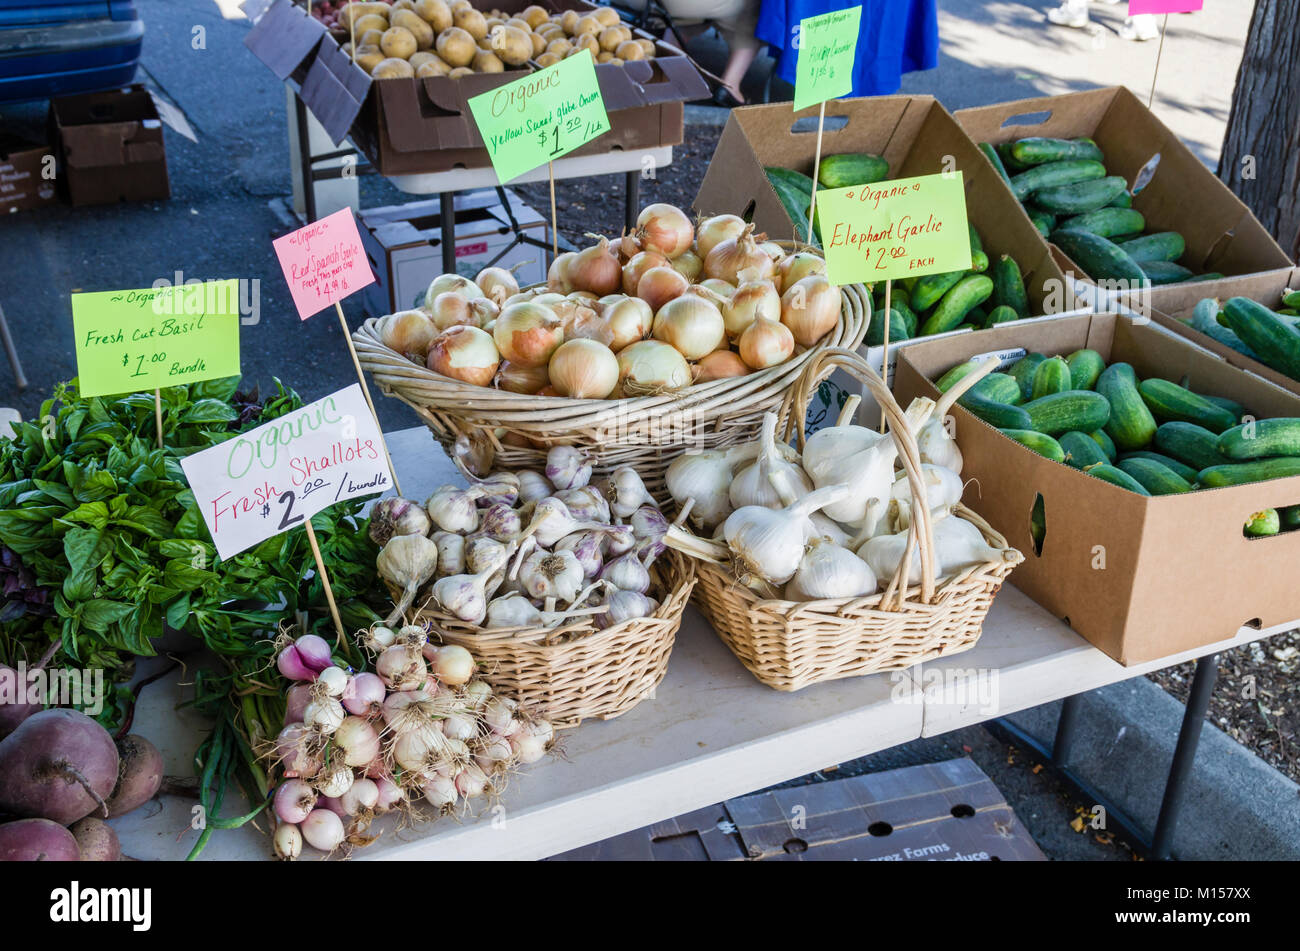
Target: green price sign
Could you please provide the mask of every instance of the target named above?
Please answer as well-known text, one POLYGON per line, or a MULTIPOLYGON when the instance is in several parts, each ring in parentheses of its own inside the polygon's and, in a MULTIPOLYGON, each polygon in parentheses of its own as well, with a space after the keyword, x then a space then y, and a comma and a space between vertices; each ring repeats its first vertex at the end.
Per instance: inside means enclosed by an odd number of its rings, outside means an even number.
POLYGON ((971 250, 962 172, 958 171, 817 192, 817 215, 824 247, 829 279, 836 284, 871 282, 967 269, 971 266, 971 250))
POLYGON ((566 58, 554 65, 470 99, 469 105, 500 181, 504 183, 579 148, 611 128, 603 103, 593 61, 589 53, 566 58))
POLYGON ((71 295, 80 392, 83 396, 116 395, 240 374, 239 336, 240 302, 237 280, 71 295))
POLYGON ((853 89, 853 72, 861 19, 862 7, 858 6, 804 19, 800 25, 793 110, 797 110, 848 94, 853 89))

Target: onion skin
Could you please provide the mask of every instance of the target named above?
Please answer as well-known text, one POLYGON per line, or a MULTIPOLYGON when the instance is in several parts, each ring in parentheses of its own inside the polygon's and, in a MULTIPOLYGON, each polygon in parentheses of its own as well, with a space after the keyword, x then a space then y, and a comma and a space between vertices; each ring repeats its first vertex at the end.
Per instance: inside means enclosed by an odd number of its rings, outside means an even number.
POLYGON ((500 363, 492 337, 477 327, 463 325, 450 328, 439 335, 430 349, 427 368, 444 376, 479 386, 490 386, 500 363))
POLYGON ((694 227, 685 212, 675 206, 664 203, 654 203, 645 207, 638 216, 636 236, 643 248, 656 250, 671 260, 689 249, 694 241, 694 227))
POLYGON ((442 331, 454 326, 472 324, 476 323, 468 301, 465 297, 458 293, 449 291, 437 295, 429 307, 430 318, 438 330, 442 331))
POLYGON ((617 253, 606 238, 602 237, 598 244, 576 253, 565 268, 565 278, 574 289, 591 292, 598 296, 613 293, 619 290, 622 284, 622 269, 617 253))
POLYGON ((679 255, 671 261, 671 266, 686 277, 688 281, 694 282, 702 273, 703 265, 702 259, 695 253, 688 250, 679 255))
POLYGON ((519 366, 533 368, 545 365, 564 339, 562 321, 551 308, 534 303, 515 304, 503 309, 495 324, 493 336, 498 350, 503 358, 519 366))
POLYGON ((606 346, 596 341, 587 339, 575 339, 564 342, 554 353, 549 364, 549 373, 552 385, 560 395, 577 399, 606 399, 619 381, 619 363, 613 352, 606 346))
POLYGON ((780 321, 782 312, 780 296, 771 280, 748 282, 740 286, 729 300, 724 302, 719 306, 724 318, 728 339, 736 340, 758 315, 774 321, 780 321))
POLYGON ((519 293, 520 289, 517 281, 510 270, 499 267, 488 267, 479 272, 473 280, 483 291, 487 298, 499 307, 503 306, 506 300, 519 293))
POLYGON ((756 370, 766 369, 784 363, 793 354, 795 339, 788 327, 777 321, 760 316, 753 321, 740 337, 737 343, 740 357, 745 364, 756 370))
POLYGON ((655 339, 668 343, 677 349, 689 360, 697 360, 720 348, 725 342, 725 326, 721 313, 712 302, 692 295, 669 301, 656 314, 653 329, 655 339))
POLYGON ((811 275, 798 280, 781 297, 781 322, 790 329, 796 342, 806 347, 812 346, 837 326, 841 310, 841 290, 822 275, 811 275))
POLYGON ((620 370, 620 385, 624 393, 630 396, 641 395, 648 392, 663 392, 681 389, 691 384, 691 374, 689 365, 684 357, 670 345, 656 340, 645 340, 631 344, 617 354, 620 370))
POLYGON ((688 279, 670 266, 659 266, 647 270, 639 280, 636 291, 636 296, 645 301, 656 315, 666 303, 683 295, 691 285, 688 279))
POLYGON ((399 311, 384 318, 380 325, 380 338, 384 345, 410 359, 422 362, 426 359, 429 348, 440 330, 427 313, 420 310, 399 311))
POLYGON ((738 237, 745 230, 746 222, 739 216, 732 214, 721 214, 704 219, 699 223, 696 233, 696 251, 700 258, 706 258, 709 252, 719 243, 724 240, 738 237))
POLYGON ((805 251, 799 251, 783 259, 778 266, 778 272, 777 289, 783 293, 799 280, 810 275, 827 273, 824 259, 818 255, 805 251))
POLYGON ((548 289, 554 292, 567 293, 573 290, 573 285, 568 281, 567 270, 570 263, 576 255, 576 252, 563 252, 555 258, 548 269, 547 282, 548 289))
POLYGON ((495 383, 497 388, 504 391, 530 395, 535 395, 550 383, 547 366, 529 368, 521 367, 503 360, 499 367, 495 383))
POLYGON ((670 266, 668 259, 657 251, 649 250, 639 252, 632 256, 622 268, 622 291, 628 295, 635 295, 640 278, 645 272, 654 267, 665 267, 670 266))
POLYGON ((695 384, 710 382, 721 379, 732 378, 749 374, 751 370, 735 352, 728 350, 718 350, 706 355, 697 362, 692 369, 695 384))
POLYGON ((724 240, 715 245, 704 260, 704 273, 706 277, 724 280, 733 284, 739 283, 741 271, 753 271, 753 275, 747 275, 748 280, 770 280, 775 272, 775 262, 759 248, 753 234, 752 223, 737 237, 724 240))
POLYGON ((614 337, 609 347, 616 353, 632 343, 645 338, 649 333, 653 323, 653 311, 645 301, 637 297, 625 297, 606 306, 601 314, 614 337))

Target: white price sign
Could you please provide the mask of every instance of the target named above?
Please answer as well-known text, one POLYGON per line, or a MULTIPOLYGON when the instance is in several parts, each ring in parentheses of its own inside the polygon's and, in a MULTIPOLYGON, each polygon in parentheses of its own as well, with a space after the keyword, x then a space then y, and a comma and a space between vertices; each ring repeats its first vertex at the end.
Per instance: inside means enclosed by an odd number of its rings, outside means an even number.
POLYGON ((272 536, 300 526, 313 515, 341 500, 385 492, 392 484, 380 432, 357 383, 305 407, 182 460, 182 465, 221 559, 229 558, 272 536))

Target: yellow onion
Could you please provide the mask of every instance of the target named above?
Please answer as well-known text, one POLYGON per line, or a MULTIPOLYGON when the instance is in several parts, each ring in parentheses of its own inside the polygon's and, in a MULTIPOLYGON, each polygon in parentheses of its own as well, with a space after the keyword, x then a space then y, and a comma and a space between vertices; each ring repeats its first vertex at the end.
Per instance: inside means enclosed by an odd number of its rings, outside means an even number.
POLYGON ((668 302, 656 313, 653 325, 653 337, 671 345, 689 360, 697 360, 719 348, 725 340, 725 326, 721 312, 712 302, 693 295, 686 295, 668 302))
POLYGON ((548 365, 550 384, 562 396, 580 399, 605 399, 619 382, 620 369, 618 361, 613 352, 603 344, 591 339, 566 340, 553 354, 548 365))
POLYGON ((622 282, 622 270, 617 253, 606 238, 600 236, 598 244, 576 253, 565 269, 565 276, 572 289, 593 292, 597 297, 618 291, 622 282))
POLYGON ((787 252, 782 247, 779 243, 772 241, 764 241, 759 243, 759 249, 769 256, 779 266, 780 262, 785 258, 787 252))
POLYGON ((776 267, 773 260, 759 248, 753 233, 753 225, 749 223, 738 237, 725 239, 716 244, 704 259, 704 274, 709 278, 718 278, 733 284, 739 283, 740 272, 751 269, 756 270, 755 279, 767 279, 772 277, 776 267))
POLYGON ((778 266, 779 278, 777 282, 778 290, 783 292, 804 277, 817 274, 826 274, 825 260, 819 255, 805 251, 798 251, 781 260, 778 266))
POLYGON ((760 370, 781 364, 790 358, 794 349, 795 339, 790 330, 780 322, 758 315, 740 336, 737 344, 740 357, 745 364, 755 370, 760 370))
POLYGON ((511 297, 519 293, 520 289, 518 283, 511 270, 499 267, 489 267, 480 271, 473 282, 479 286, 487 298, 500 307, 511 297))
POLYGON ((573 252, 565 252, 558 255, 553 261, 548 269, 547 280, 548 289, 554 292, 567 293, 574 289, 567 275, 567 270, 570 263, 577 254, 573 252))
MULTIPOLYGON (((691 292, 697 292, 695 288, 701 288, 727 299, 730 299, 735 293, 737 289, 736 285, 723 280, 710 278, 699 282, 699 284, 692 287, 691 292)), ((708 294, 701 294, 701 296, 711 299, 708 294)))
POLYGON ((489 386, 499 366, 500 358, 491 336, 477 327, 462 325, 452 327, 442 332, 434 341, 429 350, 427 365, 429 369, 448 377, 479 386, 489 386))
POLYGON ((728 350, 717 350, 700 359, 692 368, 693 380, 696 384, 746 375, 752 371, 735 352, 728 350))
POLYGON ((442 274, 433 279, 426 292, 425 301, 426 306, 440 294, 447 292, 455 292, 468 299, 484 296, 482 290, 472 281, 458 274, 442 274))
POLYGON ((679 255, 671 261, 671 266, 682 274, 690 281, 694 281, 700 276, 703 265, 701 258, 693 251, 688 250, 679 255))
POLYGON ((621 237, 613 242, 619 255, 621 261, 625 263, 632 258, 642 250, 641 243, 634 235, 625 234, 621 237))
POLYGON ((697 254, 703 259, 722 240, 738 237, 745 230, 746 222, 735 214, 721 214, 701 220, 697 228, 695 241, 697 254))
POLYGON ((805 347, 811 346, 837 326, 841 310, 841 293, 839 287, 830 283, 825 276, 818 274, 801 278, 781 296, 781 322, 790 329, 796 341, 805 347))
POLYGON ((431 320, 440 332, 452 326, 477 323, 471 312, 469 300, 457 292, 447 291, 437 295, 427 307, 431 320))
POLYGON ((533 303, 544 305, 552 308, 556 305, 568 299, 565 294, 552 291, 545 291, 536 295, 531 299, 533 303))
POLYGON ((502 357, 512 363, 527 368, 545 365, 555 350, 564 340, 563 323, 553 310, 547 306, 531 302, 512 305, 502 310, 495 323, 493 338, 502 357))
POLYGON ((610 346, 614 339, 614 334, 607 324, 594 308, 569 299, 562 304, 558 304, 553 308, 563 323, 564 337, 566 341, 573 339, 588 339, 596 341, 606 346, 610 346))
POLYGON ((495 384, 498 389, 521 394, 536 394, 550 383, 547 366, 528 368, 520 367, 507 361, 502 361, 496 375, 495 384))
POLYGON ((746 282, 740 285, 731 298, 720 304, 728 338, 732 340, 737 339, 759 314, 772 321, 780 321, 782 312, 781 299, 772 281, 768 280, 746 282))
POLYGON ((471 317, 474 325, 486 330, 499 314, 500 307, 488 297, 469 300, 469 308, 471 317))
POLYGON ((637 286, 642 275, 648 270, 654 267, 669 266, 669 260, 657 251, 641 251, 632 256, 622 268, 622 289, 625 294, 632 295, 636 294, 637 286))
POLYGON ((637 297, 624 296, 621 300, 608 304, 601 313, 613 336, 610 346, 616 353, 628 345, 644 338, 648 335, 653 324, 653 311, 645 301, 637 297))
POLYGON ((670 267, 659 266, 648 269, 641 277, 636 288, 636 296, 645 301, 656 314, 666 303, 684 294, 691 284, 686 277, 670 267))
POLYGON ((383 344, 393 350, 419 362, 423 362, 427 356, 429 348, 439 331, 427 314, 420 310, 406 310, 385 317, 380 323, 380 337, 383 344))
POLYGON ((631 396, 663 392, 681 389, 692 383, 690 367, 685 358, 674 347, 656 340, 642 340, 625 347, 616 355, 619 366, 619 386, 624 394, 631 396))
POLYGON ((666 203, 654 203, 645 207, 638 216, 636 236, 643 248, 656 250, 671 260, 690 248, 694 240, 694 229, 688 216, 681 209, 666 203))

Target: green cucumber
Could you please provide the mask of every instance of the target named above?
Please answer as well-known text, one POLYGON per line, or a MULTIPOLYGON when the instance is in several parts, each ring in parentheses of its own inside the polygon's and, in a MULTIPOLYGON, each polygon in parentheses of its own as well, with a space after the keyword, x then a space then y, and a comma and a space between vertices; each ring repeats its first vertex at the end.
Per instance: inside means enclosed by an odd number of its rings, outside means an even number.
POLYGON ((1011 428, 1000 428, 1001 432, 1005 435, 1040 455, 1057 462, 1066 462, 1066 454, 1061 444, 1050 436, 1034 430, 1011 428))
POLYGON ((1281 529, 1281 523, 1279 513, 1276 509, 1269 508, 1252 514, 1245 524, 1243 531, 1247 537, 1265 537, 1278 534, 1281 529))
POLYGON ((1193 484, 1162 464, 1145 458, 1128 457, 1119 461, 1116 467, 1138 481, 1152 496, 1187 493, 1194 488, 1193 484))
POLYGON ((1105 178, 1106 170, 1103 164, 1094 160, 1068 160, 1042 164, 1012 176, 1010 182, 1012 191, 1016 198, 1022 201, 1031 195, 1043 189, 1067 186, 1105 178))
POLYGON ((1132 208, 1133 204, 1133 196, 1127 190, 1115 198, 1107 207, 1124 208, 1132 208))
POLYGON ((1065 462, 1074 468, 1081 469, 1094 464, 1105 463, 1109 461, 1102 449, 1088 434, 1077 431, 1069 431, 1058 437, 1059 442, 1066 454, 1065 462))
POLYGON ((1104 463, 1088 467, 1084 470, 1087 474, 1120 487, 1144 496, 1152 495, 1143 485, 1126 472, 1108 463, 1104 463))
POLYGON ((1200 471, 1198 478, 1201 485, 1211 488, 1227 487, 1300 475, 1300 457, 1275 457, 1257 461, 1209 467, 1200 471))
POLYGON ((993 281, 985 275, 972 274, 962 278, 945 294, 920 330, 920 335, 924 336, 945 332, 953 329, 962 323, 967 313, 974 307, 981 304, 991 296, 993 288, 993 281))
POLYGON ((1020 162, 1014 157, 1012 150, 1012 143, 1004 143, 996 146, 994 148, 1007 170, 1012 173, 1022 172, 1031 167, 1020 162))
POLYGON ((870 153, 847 153, 822 156, 818 171, 818 182, 820 187, 829 189, 870 184, 882 181, 889 177, 889 163, 881 157, 870 153))
POLYGON ((1147 261, 1139 263, 1139 267, 1150 280, 1153 286, 1158 286, 1182 282, 1190 279, 1195 276, 1191 270, 1175 263, 1164 261, 1147 261))
POLYGON ((928 310, 940 301, 944 294, 959 282, 968 272, 963 270, 926 275, 918 279, 911 292, 910 305, 915 312, 919 314, 928 310))
POLYGON ((1056 217, 1040 209, 1028 209, 1027 207, 1026 212, 1034 226, 1044 238, 1047 238, 1055 228, 1056 224, 1056 217))
POLYGON ((1189 326, 1219 343, 1254 359, 1259 359, 1256 353, 1232 330, 1218 319, 1221 313, 1219 302, 1212 298, 1205 298, 1196 304, 1191 318, 1188 322, 1189 326))
POLYGON ((1087 231, 1107 238, 1140 232, 1145 228, 1145 220, 1142 214, 1136 210, 1110 207, 1104 207, 1097 210, 1065 219, 1058 226, 1063 229, 1087 231))
MULTIPOLYGON (((917 318, 905 304, 896 304, 891 300, 889 331, 890 342, 911 339, 915 334, 917 318)), ((870 322, 865 340, 866 346, 879 346, 884 344, 885 322, 882 315, 884 311, 878 311, 870 322)))
POLYGON ((808 210, 811 200, 813 182, 811 178, 793 170, 776 167, 766 167, 765 171, 769 180, 793 226, 793 235, 796 240, 803 241, 808 238, 808 210))
POLYGON ((1105 431, 1099 429, 1088 434, 1099 446, 1103 451, 1110 463, 1115 463, 1117 458, 1117 449, 1113 441, 1105 431))
POLYGON ((1187 422, 1169 422, 1160 425, 1156 432, 1154 442, 1155 449, 1201 472, 1209 468, 1231 465, 1232 461, 1220 453, 1217 448, 1218 436, 1202 427, 1187 422))
POLYGON ((1221 454, 1230 460, 1253 460, 1283 456, 1300 456, 1300 418, 1270 418, 1233 426, 1220 432, 1216 446, 1221 454))
POLYGON ((1294 505, 1285 507, 1279 510, 1279 514, 1281 526, 1284 530, 1290 531, 1300 529, 1300 505, 1294 505))
POLYGON ((1095 390, 1108 401, 1111 409, 1110 418, 1104 427, 1119 449, 1128 451, 1146 448, 1150 443, 1157 430, 1157 423, 1138 391, 1136 375, 1131 365, 1127 363, 1116 363, 1107 367, 1098 378, 1095 390))
POLYGON ((1229 326, 1259 357, 1268 366, 1294 379, 1300 380, 1300 334, 1284 319, 1259 303, 1244 297, 1232 297, 1223 306, 1223 314, 1229 326))
POLYGON ((1080 349, 1066 356, 1066 362, 1070 370, 1071 382, 1070 389, 1081 390, 1092 390, 1106 365, 1104 359, 1097 351, 1090 349, 1080 349))
POLYGON ((941 394, 946 392, 972 372, 979 367, 979 361, 968 360, 957 364, 941 375, 935 384, 936 388, 941 394))
POLYGON ((1023 397, 1026 401, 1032 397, 1033 377, 1038 366, 1047 359, 1045 354, 1033 352, 1026 355, 1010 367, 1007 372, 1019 382, 1023 397))
POLYGON ((1089 432, 1105 427, 1111 414, 1111 407, 1105 397, 1092 391, 1068 390, 1034 399, 1020 407, 1030 417, 1030 428, 1052 435, 1074 430, 1089 432))
POLYGON ((1123 242, 1123 250, 1140 264, 1152 261, 1176 262, 1186 251, 1185 239, 1177 232, 1168 231, 1141 235, 1123 242))
POLYGON ((1035 166, 1051 162, 1069 160, 1090 160, 1101 163, 1105 157, 1095 142, 1090 139, 1082 138, 1073 140, 1043 137, 1028 137, 1011 143, 1011 154, 1020 162, 1026 165, 1035 166))
POLYGON ((978 418, 996 428, 1029 429, 1033 428, 1029 414, 1022 407, 990 400, 973 391, 967 391, 958 399, 958 403, 978 418))
POLYGON ((1120 462, 1130 459, 1144 459, 1160 464, 1171 471, 1190 484, 1194 485, 1197 478, 1198 470, 1166 455, 1159 453, 1143 450, 1123 454, 1118 457, 1120 462))
POLYGON ((972 253, 984 251, 982 240, 973 224, 968 221, 968 229, 970 248, 972 253))
POLYGON ((1001 323, 1014 321, 1021 319, 1021 315, 1012 307, 1006 304, 1002 304, 995 307, 989 312, 987 320, 984 325, 986 328, 994 326, 1001 323))
POLYGON ((1245 416, 1250 415, 1249 410, 1243 405, 1235 401, 1225 397, 1203 394, 1199 394, 1205 399, 1214 404, 1226 410, 1233 416, 1234 424, 1240 422, 1245 416))
POLYGON ((1011 405, 1016 405, 1022 402, 1022 396, 1019 385, 1015 378, 1005 373, 994 372, 987 375, 972 387, 972 391, 987 399, 994 401, 1011 405))
POLYGON ((1064 392, 1071 389, 1072 374, 1066 361, 1058 355, 1046 360, 1037 367, 1034 374, 1031 398, 1036 400, 1044 396, 1064 392))
POLYGON ((1139 393, 1153 415, 1159 422, 1182 421, 1196 424, 1218 434, 1233 427, 1238 420, 1228 411, 1191 391, 1170 381, 1157 378, 1147 378, 1138 384, 1139 393))
POLYGON ((981 143, 978 147, 995 169, 1004 182, 1010 185, 1010 176, 1005 166, 995 148, 991 145, 987 143, 981 143))
POLYGON ((971 258, 972 262, 970 271, 974 273, 982 273, 988 270, 989 264, 989 259, 986 253, 981 250, 976 250, 972 252, 971 258))
POLYGON ((1049 238, 1091 277, 1098 280, 1125 281, 1135 288, 1149 283, 1149 279, 1138 264, 1118 245, 1101 236, 1084 231, 1055 230, 1049 238))
MULTIPOLYGON (((1048 212, 1058 215, 1078 215, 1104 208, 1128 187, 1126 180, 1118 175, 1070 184, 1061 184, 1038 188, 1032 194, 1034 203, 1048 212)), ((1032 174, 1036 169, 1024 174, 1032 174)))
POLYGON ((967 313, 961 326, 969 325, 975 329, 981 329, 987 324, 988 314, 984 307, 980 305, 976 305, 967 313))
POLYGON ((1284 306, 1289 308, 1300 309, 1300 291, 1290 291, 1283 296, 1282 303, 1284 306))
POLYGON ((1030 316, 1030 305, 1020 268, 1016 261, 1008 255, 1003 254, 993 265, 991 276, 994 283, 994 291, 991 299, 995 306, 1010 306, 1022 318, 1030 316))

